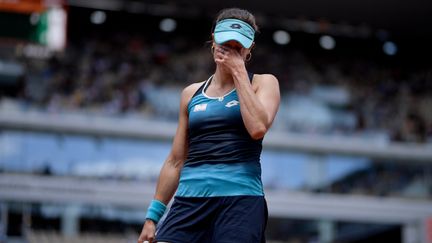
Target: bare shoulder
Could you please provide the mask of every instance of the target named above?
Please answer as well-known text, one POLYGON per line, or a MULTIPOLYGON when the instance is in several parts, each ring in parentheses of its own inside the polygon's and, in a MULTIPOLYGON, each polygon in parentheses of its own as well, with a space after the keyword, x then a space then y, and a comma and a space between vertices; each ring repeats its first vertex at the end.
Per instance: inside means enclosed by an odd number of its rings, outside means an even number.
POLYGON ((277 83, 278 81, 276 77, 272 74, 255 74, 253 79, 255 80, 253 81, 264 82, 275 82, 277 83))
POLYGON ((184 88, 182 92, 182 99, 184 99, 188 103, 189 101, 195 93, 201 86, 205 81, 203 81, 199 82, 193 83, 184 88))
POLYGON ((279 85, 278 79, 272 74, 255 74, 253 78, 253 85, 257 87, 258 88, 262 86, 278 87, 279 85))

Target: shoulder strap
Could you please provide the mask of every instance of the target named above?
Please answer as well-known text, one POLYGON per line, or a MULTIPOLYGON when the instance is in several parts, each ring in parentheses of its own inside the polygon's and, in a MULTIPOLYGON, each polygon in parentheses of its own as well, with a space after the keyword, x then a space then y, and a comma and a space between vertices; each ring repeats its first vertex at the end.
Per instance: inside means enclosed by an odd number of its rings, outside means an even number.
POLYGON ((254 74, 255 73, 249 72, 248 73, 249 79, 252 84, 252 82, 253 78, 254 74))
POLYGON ((194 94, 191 99, 200 94, 205 87, 207 83, 212 77, 212 75, 209 79, 204 82, 194 94))
MULTIPOLYGON (((211 78, 213 77, 210 77, 209 80, 205 81, 200 87, 194 94, 192 97, 193 98, 201 93, 202 91, 205 87, 207 83, 207 82, 211 82, 211 78)), ((252 83, 253 78, 254 74, 255 73, 249 72, 248 71, 248 76, 251 83, 252 83)))
POLYGON ((198 95, 200 94, 203 89, 205 85, 205 81, 200 87, 194 94, 192 97, 193 98, 198 95))

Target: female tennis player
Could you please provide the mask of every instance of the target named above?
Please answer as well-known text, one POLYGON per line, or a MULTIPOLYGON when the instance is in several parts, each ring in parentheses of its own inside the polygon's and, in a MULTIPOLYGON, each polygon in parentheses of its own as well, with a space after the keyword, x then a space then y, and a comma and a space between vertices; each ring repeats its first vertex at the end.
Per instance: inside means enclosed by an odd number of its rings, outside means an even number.
POLYGON ((260 159, 263 138, 273 122, 279 106, 280 98, 278 80, 271 74, 252 74, 247 71, 245 64, 250 58, 257 26, 253 15, 245 10, 233 8, 222 10, 217 17, 212 34, 213 40, 212 51, 216 66, 215 71, 206 81, 192 84, 184 89, 181 96, 179 120, 171 151, 161 170, 154 198, 148 209, 146 219, 138 242, 201 243, 256 243, 265 242, 264 233, 267 221, 267 208, 262 185, 260 159), (166 206, 175 193, 174 201, 167 216, 156 232, 156 225, 166 210, 166 206))

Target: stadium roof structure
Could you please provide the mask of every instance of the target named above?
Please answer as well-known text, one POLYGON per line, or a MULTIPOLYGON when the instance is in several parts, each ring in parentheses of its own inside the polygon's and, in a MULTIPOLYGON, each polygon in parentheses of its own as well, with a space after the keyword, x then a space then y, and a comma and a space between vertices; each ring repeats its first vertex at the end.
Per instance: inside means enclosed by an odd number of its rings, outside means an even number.
POLYGON ((358 25, 365 24, 374 29, 381 29, 386 30, 397 36, 414 37, 425 37, 432 38, 432 28, 429 27, 432 22, 432 1, 424 0, 413 0, 409 1, 395 0, 382 0, 378 1, 372 0, 353 1, 335 0, 322 1, 318 0, 294 0, 286 1, 282 0, 250 1, 242 0, 238 1, 228 0, 209 1, 191 0, 179 0, 175 1, 163 0, 129 0, 125 1, 117 0, 69 0, 69 5, 74 6, 101 9, 140 12, 157 15, 183 16, 188 15, 192 17, 199 15, 213 15, 221 9, 229 7, 238 7, 245 8, 250 10, 258 15, 287 18, 292 19, 307 19, 315 21, 324 20, 334 23, 346 23, 354 25, 358 25))

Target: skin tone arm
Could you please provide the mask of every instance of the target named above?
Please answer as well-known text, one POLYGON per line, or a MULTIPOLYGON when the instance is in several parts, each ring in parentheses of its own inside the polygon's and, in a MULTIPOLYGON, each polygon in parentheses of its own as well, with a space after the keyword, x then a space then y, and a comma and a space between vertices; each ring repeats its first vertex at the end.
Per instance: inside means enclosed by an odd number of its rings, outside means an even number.
POLYGON ((274 76, 269 74, 259 75, 255 75, 253 85, 250 83, 247 71, 245 67, 244 58, 250 50, 241 47, 239 43, 232 41, 224 45, 216 45, 215 50, 215 62, 221 66, 222 70, 229 72, 233 79, 240 101, 241 106, 240 107, 242 117, 246 128, 250 135, 254 139, 261 139, 269 129, 274 119, 278 109, 280 101, 280 94, 278 81, 274 76))
MULTIPOLYGON (((160 173, 154 198, 162 202, 166 205, 168 204, 178 187, 180 172, 187 155, 188 147, 187 133, 188 121, 188 117, 187 104, 192 96, 199 87, 200 83, 196 83, 189 86, 183 90, 181 97, 179 119, 177 130, 173 142, 172 148, 170 153, 165 161, 160 173)), ((137 243, 141 243, 145 241, 153 242, 154 241, 156 225, 152 220, 146 220, 137 243)))

